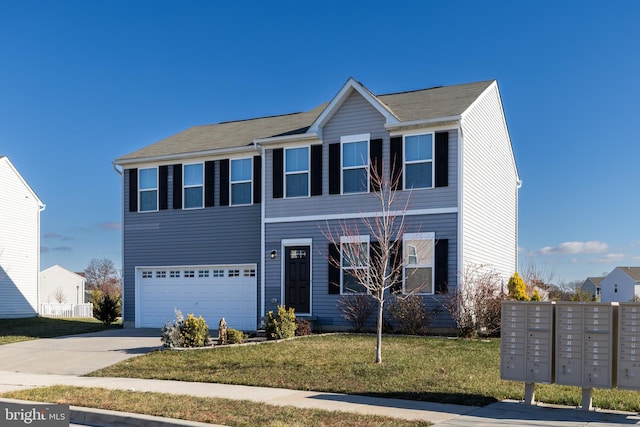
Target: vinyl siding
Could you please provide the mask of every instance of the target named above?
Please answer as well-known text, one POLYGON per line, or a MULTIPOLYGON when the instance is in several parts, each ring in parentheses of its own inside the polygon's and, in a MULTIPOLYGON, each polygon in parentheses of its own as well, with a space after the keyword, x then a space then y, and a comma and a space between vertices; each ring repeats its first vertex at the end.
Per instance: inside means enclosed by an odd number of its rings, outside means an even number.
POLYGON ((517 270, 517 181, 518 177, 508 132, 504 118, 497 86, 493 84, 470 110, 464 114, 462 122, 463 136, 462 174, 461 246, 463 267, 473 265, 488 265, 501 274, 506 281, 517 270))
POLYGON ((31 190, 6 158, 0 158, 0 318, 18 318, 35 316, 37 312, 38 300, 38 286, 40 239, 40 203, 31 190))
MULTIPOLYGON (((349 328, 350 324, 343 318, 337 306, 340 295, 328 294, 328 248, 329 242, 323 233, 330 229, 335 231, 340 229, 340 221, 302 221, 293 223, 266 224, 266 252, 276 249, 280 253, 282 239, 312 239, 312 314, 322 329, 327 330, 349 328)), ((443 214, 437 215, 406 216, 406 232, 436 232, 436 239, 448 239, 448 275, 449 293, 455 292, 457 280, 457 262, 456 258, 457 248, 457 214, 443 214)), ((277 305, 282 303, 282 253, 276 260, 265 259, 265 291, 266 311, 275 310, 277 305)), ((436 295, 424 296, 429 309, 439 308, 441 313, 437 315, 431 326, 435 328, 446 328, 455 327, 450 318, 442 309, 440 296, 436 295)), ((370 321, 372 327, 376 317, 372 315, 370 321)), ((361 234, 369 234, 363 226, 361 234)))
MULTIPOLYGON (((240 206, 219 206, 217 198, 215 207, 190 210, 177 210, 171 209, 155 212, 147 212, 141 213, 128 211, 128 170, 124 172, 124 227, 123 250, 124 319, 128 325, 135 320, 135 266, 172 266, 195 265, 236 264, 257 264, 260 269, 260 205, 240 206)), ((169 177, 169 189, 173 188, 171 171, 169 177)), ((225 313, 215 313, 215 317, 223 317, 225 313)), ((260 301, 255 309, 256 317, 260 301)), ((257 277, 261 277, 258 270, 257 277)))
MULTIPOLYGON (((370 139, 383 139, 382 152, 385 165, 384 173, 388 176, 388 169, 390 153, 390 137, 384 126, 384 119, 362 96, 354 92, 323 128, 323 166, 322 181, 323 195, 303 198, 273 198, 272 192, 273 150, 266 150, 265 172, 266 204, 266 219, 292 216, 321 215, 344 213, 370 212, 378 209, 379 203, 370 193, 339 195, 330 195, 328 179, 329 159, 329 144, 339 143, 341 136, 370 133, 370 139)), ((447 187, 415 190, 399 194, 398 203, 403 206, 408 197, 410 209, 424 209, 455 208, 457 204, 457 183, 458 133, 456 129, 449 129, 449 182, 447 187)), ((294 142, 291 146, 299 146, 294 142)))
POLYGON ((616 268, 602 280, 600 284, 601 290, 601 302, 627 302, 633 300, 638 283, 631 277, 619 268, 616 268), (617 293, 615 290, 617 287, 617 293))

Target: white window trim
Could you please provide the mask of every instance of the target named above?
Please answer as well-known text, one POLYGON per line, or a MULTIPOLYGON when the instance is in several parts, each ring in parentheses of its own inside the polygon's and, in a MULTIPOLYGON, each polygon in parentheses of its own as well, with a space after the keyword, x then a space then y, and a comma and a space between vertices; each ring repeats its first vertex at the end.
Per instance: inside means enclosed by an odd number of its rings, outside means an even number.
POLYGON ((311 163, 311 149, 309 145, 305 145, 301 146, 296 146, 285 148, 284 153, 284 163, 283 167, 284 171, 283 177, 284 181, 283 184, 283 188, 284 198, 294 199, 295 198, 306 198, 310 197, 311 188, 311 175, 310 171, 311 163), (286 161, 286 155, 288 150, 300 149, 301 148, 307 148, 307 167, 306 171, 287 172, 286 161), (287 179, 288 175, 298 175, 306 173, 307 177, 307 194, 304 196, 287 196, 287 179))
POLYGON ((236 158, 229 159, 229 206, 248 206, 253 205, 254 182, 253 169, 253 157, 240 157, 236 158), (251 173, 251 177, 249 180, 235 181, 232 180, 233 162, 239 160, 249 160, 251 165, 250 169, 251 173), (249 203, 235 204, 233 202, 233 184, 242 184, 244 183, 250 183, 250 199, 249 203))
POLYGON ((344 270, 359 269, 364 269, 369 270, 370 266, 370 257, 369 253, 370 249, 370 235, 358 235, 356 236, 340 236, 340 294, 353 295, 360 295, 368 293, 366 292, 362 293, 350 292, 345 292, 344 289, 343 278, 344 280, 344 270), (345 268, 343 265, 343 258, 342 256, 343 252, 342 248, 343 244, 349 244, 351 243, 366 243, 368 249, 366 254, 367 258, 367 263, 366 267, 349 267, 345 268))
POLYGON ((137 193, 138 203, 138 213, 159 212, 159 169, 156 165, 156 167, 142 168, 139 169, 137 179, 138 180, 137 184, 137 188, 138 194, 137 193), (141 171, 146 170, 150 170, 153 169, 156 171, 156 184, 155 188, 151 188, 141 189, 140 180, 141 182, 141 171), (141 195, 142 192, 148 192, 151 191, 156 191, 156 209, 152 210, 142 210, 141 195))
MULTIPOLYGON (((406 250, 407 250, 406 242, 413 240, 432 240, 431 274, 432 292, 413 292, 418 295, 435 295, 435 245, 435 232, 424 232, 422 233, 404 233, 402 242, 403 246, 402 286, 402 293, 407 295, 406 288, 406 272, 407 264, 404 262, 407 254, 406 250)), ((418 269, 421 265, 416 265, 418 269)))
POLYGON ((182 206, 183 210, 204 209, 204 176, 205 172, 204 167, 204 162, 196 162, 192 163, 183 164, 182 174, 183 178, 182 199, 182 206), (185 171, 186 166, 196 165, 198 164, 202 165, 202 184, 196 185, 187 185, 184 183, 185 171), (185 207, 186 199, 185 189, 190 188, 195 188, 200 186, 202 195, 202 202, 201 206, 193 207, 185 207))
POLYGON ((434 159, 435 155, 435 132, 431 131, 427 132, 422 131, 418 132, 412 132, 403 134, 402 150, 403 158, 403 166, 402 164, 403 171, 402 176, 403 180, 402 187, 405 190, 426 190, 435 188, 435 163, 434 159), (432 135, 431 140, 431 160, 422 161, 424 160, 416 161, 406 161, 406 137, 417 136, 421 135, 432 135), (407 164, 420 164, 422 163, 431 163, 432 166, 431 171, 431 187, 421 187, 408 189, 406 183, 407 176, 406 169, 407 164))
POLYGON ((370 143, 371 133, 367 133, 363 134, 359 134, 340 136, 340 173, 341 195, 362 194, 369 193, 370 169, 370 143), (344 193, 344 171, 349 170, 362 169, 362 166, 352 167, 344 167, 344 145, 347 144, 357 142, 362 142, 366 141, 367 148, 366 163, 364 167, 367 175, 366 182, 366 191, 344 193))

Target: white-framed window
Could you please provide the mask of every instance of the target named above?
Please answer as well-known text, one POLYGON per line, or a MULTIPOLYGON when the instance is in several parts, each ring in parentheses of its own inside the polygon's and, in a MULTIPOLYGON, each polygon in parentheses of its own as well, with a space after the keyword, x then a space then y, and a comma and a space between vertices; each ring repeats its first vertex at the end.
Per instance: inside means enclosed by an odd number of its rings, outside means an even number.
POLYGON ((153 273, 150 271, 143 271, 142 274, 142 278, 145 279, 149 279, 153 277, 153 273))
POLYGON ((209 276, 209 270, 199 270, 198 273, 198 277, 201 278, 208 278, 209 276))
POLYGON ((173 270, 169 272, 169 277, 172 278, 180 278, 180 271, 178 270, 173 270))
POLYGON ((352 293, 367 293, 367 290, 361 282, 362 278, 368 277, 369 265, 369 236, 341 236, 340 241, 341 289, 341 293, 345 294, 352 293))
POLYGON ((406 233, 403 237, 403 252, 404 256, 403 265, 403 293, 434 294, 434 257, 435 233, 406 233))
POLYGON ((341 137, 341 169, 342 177, 341 181, 343 194, 369 192, 369 144, 370 134, 360 134, 341 137))
POLYGON ((434 133, 422 133, 424 134, 404 135, 404 189, 433 188, 434 178, 433 156, 434 148, 434 133))
POLYGON ((203 163, 196 163, 194 164, 187 164, 183 165, 183 209, 195 209, 204 207, 204 167, 203 163))
POLYGON ((232 269, 228 270, 228 277, 240 277, 240 270, 238 269, 232 269))
POLYGON ((256 270, 254 269, 245 269, 244 272, 244 277, 255 277, 256 275, 256 270))
POLYGON ((231 191, 231 205, 247 205, 252 203, 252 185, 253 163, 252 158, 243 158, 241 159, 232 159, 230 163, 230 173, 231 177, 230 181, 231 191))
POLYGON ((212 272, 212 277, 225 277, 225 270, 221 269, 214 269, 212 272))
POLYGON ((183 277, 186 278, 195 278, 195 271, 193 270, 185 270, 184 273, 183 277))
POLYGON ((289 198, 296 197, 305 197, 309 196, 309 189, 310 181, 309 177, 310 151, 308 145, 307 147, 289 148, 285 149, 285 197, 289 198))
POLYGON ((138 182, 139 194, 138 193, 139 201, 139 212, 158 211, 158 170, 155 166, 154 168, 145 168, 139 170, 138 182))
POLYGON ((166 271, 156 271, 155 276, 157 278, 166 278, 166 271))

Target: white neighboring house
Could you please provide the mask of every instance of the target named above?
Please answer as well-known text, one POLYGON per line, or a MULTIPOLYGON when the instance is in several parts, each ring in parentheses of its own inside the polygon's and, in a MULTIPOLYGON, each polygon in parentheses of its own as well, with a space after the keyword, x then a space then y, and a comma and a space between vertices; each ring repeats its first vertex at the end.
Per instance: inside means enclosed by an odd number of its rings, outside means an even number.
POLYGON ((26 182, 6 156, 0 156, 0 318, 18 318, 36 316, 38 304, 38 277, 40 266, 40 212, 46 207, 26 182))
POLYGON ((86 281, 84 277, 76 273, 70 271, 58 265, 55 265, 40 272, 39 279, 39 300, 40 304, 80 304, 84 303, 85 286, 86 281))
POLYGON ((627 302, 633 300, 636 296, 640 297, 640 267, 617 267, 602 280, 600 284, 601 290, 601 301, 606 302, 627 302))

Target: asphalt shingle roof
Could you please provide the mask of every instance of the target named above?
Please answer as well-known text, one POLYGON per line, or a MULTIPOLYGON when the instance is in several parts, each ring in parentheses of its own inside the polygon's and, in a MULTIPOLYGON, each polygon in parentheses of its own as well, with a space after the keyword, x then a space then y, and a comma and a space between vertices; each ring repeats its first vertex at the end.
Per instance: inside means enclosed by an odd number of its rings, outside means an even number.
MULTIPOLYGON (((119 158, 114 163, 141 159, 163 157, 225 149, 241 148, 252 144, 252 140, 276 136, 305 133, 323 111, 329 103, 324 103, 307 112, 297 113, 235 121, 193 127, 119 158)), ((461 115, 494 80, 480 82, 381 95, 377 97, 400 121, 426 120, 461 115)))
POLYGON ((638 282, 640 282, 640 267, 618 267, 627 274, 634 280, 638 282))

